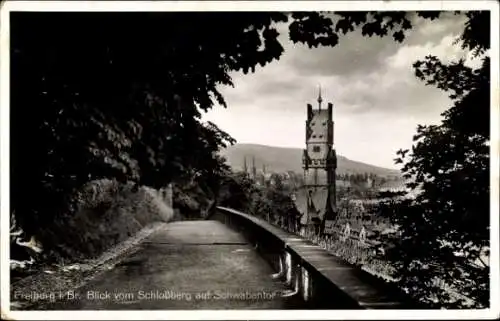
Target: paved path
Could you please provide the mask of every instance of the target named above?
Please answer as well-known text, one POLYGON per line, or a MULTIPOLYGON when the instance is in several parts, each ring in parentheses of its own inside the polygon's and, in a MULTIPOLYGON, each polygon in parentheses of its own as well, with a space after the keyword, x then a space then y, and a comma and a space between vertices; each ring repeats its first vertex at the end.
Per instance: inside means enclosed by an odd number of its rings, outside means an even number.
POLYGON ((165 230, 161 230, 148 238, 140 245, 140 249, 111 270, 97 277, 77 291, 81 299, 55 303, 49 309, 79 309, 101 310, 126 309, 130 310, 147 309, 274 309, 301 308, 298 299, 284 298, 280 294, 288 288, 281 282, 270 277, 274 272, 243 237, 217 221, 185 221, 168 224, 165 230))

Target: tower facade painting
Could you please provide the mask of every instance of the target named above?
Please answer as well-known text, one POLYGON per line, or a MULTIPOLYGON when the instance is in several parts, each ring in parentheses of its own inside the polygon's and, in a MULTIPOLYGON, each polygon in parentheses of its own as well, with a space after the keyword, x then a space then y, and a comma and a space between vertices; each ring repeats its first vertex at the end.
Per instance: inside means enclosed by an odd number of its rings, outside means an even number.
POLYGON ((337 164, 337 159, 334 144, 334 140, 333 103, 328 103, 327 109, 322 109, 322 105, 321 88, 318 99, 318 108, 314 110, 311 104, 307 104, 306 137, 306 148, 303 152, 304 185, 307 205, 301 223, 307 231, 313 230, 317 233, 323 233, 330 234, 332 231, 334 220, 336 216, 336 198, 335 175, 337 164))

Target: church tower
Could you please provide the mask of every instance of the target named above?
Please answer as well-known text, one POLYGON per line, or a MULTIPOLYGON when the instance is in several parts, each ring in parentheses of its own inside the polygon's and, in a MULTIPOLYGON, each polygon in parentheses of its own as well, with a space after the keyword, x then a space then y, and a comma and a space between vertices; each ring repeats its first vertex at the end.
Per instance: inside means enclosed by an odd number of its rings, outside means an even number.
POLYGON ((248 169, 247 165, 246 156, 244 156, 243 170, 246 175, 248 173, 248 169))
POLYGON ((322 103, 321 88, 320 86, 318 100, 318 109, 313 109, 312 104, 307 104, 306 137, 306 148, 303 152, 303 163, 306 198, 307 204, 301 222, 306 232, 323 233, 329 233, 336 215, 336 186, 335 175, 337 164, 337 159, 334 144, 334 140, 333 103, 328 103, 327 109, 322 109, 322 103))
POLYGON ((256 180, 257 178, 257 173, 255 163, 255 158, 256 157, 252 156, 252 179, 256 180))

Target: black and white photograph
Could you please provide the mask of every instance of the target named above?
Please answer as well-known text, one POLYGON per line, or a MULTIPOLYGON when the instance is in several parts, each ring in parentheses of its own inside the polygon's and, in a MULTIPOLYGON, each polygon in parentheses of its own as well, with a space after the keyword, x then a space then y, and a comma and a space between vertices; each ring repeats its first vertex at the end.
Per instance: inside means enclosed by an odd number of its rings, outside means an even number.
POLYGON ((498 2, 492 1, 22 1, 6 1, 1 4, 1 319, 229 319, 490 318, 499 318, 499 125, 498 2))

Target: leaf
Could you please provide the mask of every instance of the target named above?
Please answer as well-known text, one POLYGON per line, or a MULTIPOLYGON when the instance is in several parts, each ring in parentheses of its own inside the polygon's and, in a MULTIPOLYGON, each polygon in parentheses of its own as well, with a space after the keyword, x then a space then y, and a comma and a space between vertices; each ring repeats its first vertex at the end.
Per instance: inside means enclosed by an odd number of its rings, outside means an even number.
POLYGON ((405 37, 404 33, 401 29, 400 31, 395 32, 393 35, 394 40, 401 43, 401 41, 402 43, 405 37))

